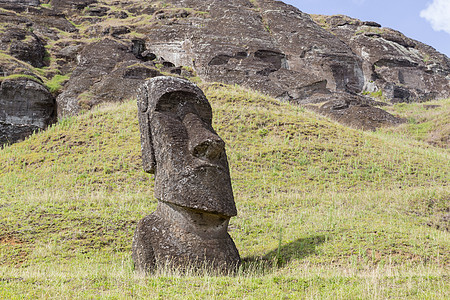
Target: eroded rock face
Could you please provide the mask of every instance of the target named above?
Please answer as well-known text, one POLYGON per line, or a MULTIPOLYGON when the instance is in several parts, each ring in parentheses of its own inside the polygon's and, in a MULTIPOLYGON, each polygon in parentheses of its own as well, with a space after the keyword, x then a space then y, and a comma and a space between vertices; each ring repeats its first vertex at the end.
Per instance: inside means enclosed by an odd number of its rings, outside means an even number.
POLYGON ((42 130, 55 121, 54 107, 55 107, 54 99, 45 87, 35 81, 26 79, 6 79, 1 82, 0 89, 0 145, 8 143, 10 144, 21 140, 30 135, 35 131, 42 130))
POLYGON ((334 34, 353 50, 363 60, 364 90, 371 92, 382 91, 383 96, 393 102, 411 102, 424 101, 437 98, 445 98, 450 97, 450 61, 448 57, 438 52, 431 47, 407 37, 395 30, 381 27, 381 25, 374 22, 363 22, 359 20, 340 15, 338 16, 314 16, 315 20, 325 28, 334 34))
POLYGON ((139 118, 144 169, 155 174, 155 197, 159 200, 157 210, 140 221, 134 235, 132 248, 136 269, 143 272, 151 272, 156 268, 168 265, 181 269, 192 267, 197 268, 208 266, 219 272, 235 271, 240 262, 239 253, 227 231, 229 219, 237 214, 232 189, 224 142, 212 128, 212 112, 209 103, 201 90, 188 81, 172 77, 156 77, 146 82, 141 90, 138 100, 139 118))
POLYGON ((330 91, 350 89, 355 92, 361 91, 364 85, 361 59, 352 53, 350 48, 337 38, 317 25, 308 15, 291 6, 278 1, 253 1, 243 0, 221 1, 180 1, 172 0, 167 2, 181 10, 156 12, 160 25, 155 28, 148 28, 149 48, 152 52, 173 62, 177 65, 186 65, 194 68, 201 77, 208 81, 217 81, 248 86, 283 100, 294 101, 299 103, 306 102, 308 97, 316 93, 326 94, 330 91), (191 7, 196 10, 183 14, 181 7, 191 7), (174 14, 178 16, 174 22, 174 14))
POLYGON ((316 103, 324 103, 317 106, 307 105, 308 108, 331 118, 340 123, 354 128, 373 131, 381 127, 386 127, 395 126, 404 123, 405 120, 394 116, 379 107, 387 105, 386 103, 375 101, 369 98, 353 94, 345 93, 334 93, 327 96, 320 97, 319 99, 315 98, 316 103))
MULTIPOLYGON (((71 115, 76 115, 82 109, 88 109, 100 103, 109 102, 118 102, 130 99, 136 96, 136 92, 139 86, 143 83, 145 79, 160 75, 159 71, 155 70, 152 64, 147 64, 137 59, 126 45, 111 39, 105 39, 99 42, 87 45, 80 53, 78 58, 79 62, 71 77, 64 92, 57 97, 58 111, 58 116, 71 115)), ((72 50, 76 55, 80 48, 73 47, 70 49, 65 49, 67 54, 62 53, 62 55, 73 55, 72 50)))
POLYGON ((15 4, 24 5, 35 6, 39 6, 40 4, 40 0, 0 0, 0 4, 4 4, 2 3, 9 4, 15 4))
MULTIPOLYGON (((234 0, 222 1, 200 0, 130 1, 78 0, 50 0, 51 7, 37 7, 25 1, 1 1, 0 24, 3 28, 0 32, 2 56, 0 70, 4 75, 24 74, 50 81, 55 74, 72 75, 58 99, 58 116, 73 115, 104 102, 119 102, 136 97, 137 87, 146 79, 166 72, 186 78, 194 74, 203 80, 243 85, 292 103, 303 105, 325 101, 352 101, 354 95, 367 96, 386 102, 408 102, 450 97, 450 63, 448 57, 421 43, 407 38, 395 30, 384 28, 374 22, 365 22, 343 16, 311 16, 281 1, 267 0, 234 0), (50 67, 42 72, 34 68, 50 67), (45 52, 45 44, 51 45, 45 52)), ((363 118, 365 114, 357 114, 363 118)))
POLYGON ((35 67, 39 68, 45 66, 44 59, 45 55, 45 51, 44 44, 41 39, 37 37, 34 33, 18 28, 9 28, 5 31, 0 33, 0 50, 8 51, 10 55, 20 60, 30 64, 35 67))
POLYGON ((74 45, 63 48, 57 55, 69 60, 77 59, 77 65, 62 94, 57 97, 58 111, 58 117, 69 115, 76 115, 82 110, 88 110, 101 103, 120 102, 136 98, 138 88, 143 84, 145 80, 156 76, 160 76, 163 72, 183 76, 190 76, 191 74, 180 67, 176 67, 173 63, 162 59, 158 59, 155 55, 147 50, 142 40, 134 39, 132 43, 126 44, 110 38, 106 38, 98 42, 84 46, 80 45, 74 45))
POLYGON ((92 4, 96 3, 98 1, 96 0, 51 0, 50 2, 53 7, 57 10, 60 11, 71 12, 72 10, 77 11, 79 11, 87 7, 92 4))
MULTIPOLYGON (((141 28, 148 38, 147 48, 158 56, 162 56, 177 64, 190 66, 195 69, 200 77, 208 81, 216 81, 247 86, 273 96, 281 100, 303 105, 320 101, 346 101, 353 104, 356 93, 359 102, 366 103, 362 94, 377 95, 382 91, 382 99, 394 102, 405 101, 420 101, 448 97, 450 92, 449 79, 450 66, 447 57, 392 30, 383 29, 385 33, 378 42, 370 30, 381 26, 373 22, 352 21, 343 23, 330 17, 335 23, 315 19, 293 7, 278 1, 267 0, 247 1, 243 0, 221 1, 172 0, 168 2, 170 9, 154 12, 159 24, 141 28), (183 7, 190 7, 195 10, 185 11, 183 7), (367 34, 360 35, 361 30, 368 30, 367 34)), ((360 128, 370 128, 400 123, 397 119, 377 108, 368 108, 371 104, 348 106, 339 110, 339 121, 360 128)), ((318 112, 337 117, 337 111, 325 107, 318 112)))

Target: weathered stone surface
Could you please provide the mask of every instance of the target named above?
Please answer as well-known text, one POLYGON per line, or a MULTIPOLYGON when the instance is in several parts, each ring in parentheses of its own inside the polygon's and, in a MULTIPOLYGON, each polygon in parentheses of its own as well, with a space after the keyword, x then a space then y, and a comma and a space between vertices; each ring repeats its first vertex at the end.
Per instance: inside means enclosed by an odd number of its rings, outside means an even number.
POLYGON ((130 33, 130 29, 126 26, 114 26, 109 28, 109 34, 110 34, 114 37, 118 37, 125 34, 130 33))
POLYGON ((144 272, 150 272, 167 264, 182 269, 191 267, 196 268, 208 266, 220 272, 234 271, 240 262, 239 253, 227 232, 229 219, 237 214, 232 189, 224 142, 212 128, 212 112, 209 103, 201 90, 193 84, 185 80, 172 77, 157 77, 145 82, 138 99, 139 120, 141 133, 142 153, 144 170, 155 174, 155 196, 159 201, 157 210, 139 222, 133 240, 133 257, 137 270, 144 272))
POLYGON ((49 91, 42 85, 32 80, 24 79, 4 79, 0 85, 0 145, 8 143, 13 143, 23 139, 36 131, 44 129, 49 125, 55 121, 55 106, 54 99, 49 91))
POLYGON ((76 50, 78 63, 63 93, 57 97, 58 111, 58 116, 71 115, 76 115, 82 109, 89 109, 98 104, 108 102, 120 102, 134 98, 136 98, 138 88, 147 79, 160 75, 164 72, 179 75, 183 75, 182 69, 176 66, 171 62, 161 59, 157 59, 156 55, 146 50, 145 44, 143 44, 138 40, 133 40, 133 43, 126 45, 110 38, 106 38, 96 43, 86 45, 82 51, 78 53, 78 48, 66 49, 69 54, 73 55, 72 50, 76 50))
POLYGON ((386 103, 378 102, 366 97, 364 97, 347 93, 333 93, 333 94, 326 96, 314 98, 316 103, 324 103, 319 106, 307 106, 308 108, 333 119, 340 123, 354 128, 373 131, 380 127, 395 126, 405 122, 403 119, 393 116, 377 106, 382 106, 387 105, 386 103))
POLYGON ((59 115, 72 115, 101 103, 122 101, 135 97, 137 87, 144 79, 164 72, 184 76, 198 76, 203 80, 243 85, 273 96, 281 100, 302 105, 324 101, 341 100, 341 93, 378 96, 382 90, 382 99, 396 103, 450 97, 450 63, 448 57, 421 43, 410 39, 395 30, 384 28, 374 22, 366 22, 343 16, 310 16, 291 6, 275 0, 231 0, 227 1, 191 0, 141 1, 50 0, 51 8, 17 4, 24 1, 3 1, 0 21, 2 25, 0 50, 20 60, 1 57, 1 70, 6 74, 27 74, 38 77, 43 75, 25 64, 30 62, 35 68, 48 65, 51 69, 44 72, 48 80, 56 74, 73 74, 58 99, 59 115), (45 54, 44 43, 51 45, 45 54), (81 25, 79 31, 73 24, 81 25), (20 38, 7 38, 14 35, 20 38))
MULTIPOLYGON (((40 34, 45 37, 50 30, 50 28, 55 28, 65 32, 72 33, 78 32, 78 29, 70 22, 66 19, 66 15, 57 11, 44 8, 34 8, 29 10, 29 14, 27 16, 32 22, 34 33, 36 30, 36 34, 40 34)), ((53 37, 52 39, 58 39, 57 33, 52 33, 53 37)))
POLYGON ((364 90, 371 92, 382 90, 384 97, 395 102, 402 102, 423 101, 438 98, 445 98, 450 97, 450 62, 449 58, 430 47, 407 37, 395 30, 388 28, 382 28, 380 24, 362 21, 344 16, 314 16, 314 19, 350 47, 357 55, 363 59, 363 70, 365 82, 364 90))
POLYGON ((129 17, 129 15, 124 11, 114 11, 107 14, 110 15, 108 16, 114 17, 118 19, 125 19, 129 17))
POLYGON ((10 28, 5 31, 0 33, 0 50, 8 51, 10 55, 18 59, 28 63, 35 67, 42 67, 46 64, 44 63, 45 51, 44 44, 41 39, 37 37, 34 33, 18 28, 10 28))
MULTIPOLYGON (((137 89, 146 79, 161 74, 153 68, 153 64, 147 65, 138 60, 131 52, 127 46, 110 39, 106 39, 99 42, 87 45, 79 55, 79 62, 71 77, 64 92, 57 97, 58 111, 58 116, 69 115, 75 115, 82 109, 88 109, 100 103, 107 102, 118 102, 130 99, 135 97, 137 89)), ((70 56, 73 49, 77 53, 78 50, 73 48, 66 53, 70 56)))
POLYGON ((88 6, 87 11, 87 15, 90 16, 94 16, 101 17, 106 16, 109 10, 109 8, 108 7, 100 6, 88 6))
POLYGON ((361 60, 340 40, 321 28, 306 14, 293 7, 277 1, 246 1, 242 0, 224 1, 167 1, 175 7, 189 7, 208 13, 200 15, 193 13, 178 16, 175 24, 172 18, 173 10, 167 12, 163 11, 158 14, 161 25, 155 28, 148 28, 147 34, 151 43, 146 47, 158 56, 162 56, 178 65, 185 65, 195 68, 199 76, 209 81, 218 81, 227 83, 244 85, 264 92, 283 100, 302 102, 314 93, 327 93, 331 90, 342 90, 351 89, 357 92, 361 91, 364 83, 361 60))
POLYGON ((73 10, 78 11, 80 11, 92 4, 97 3, 97 0, 51 0, 50 2, 52 6, 53 7, 57 10, 59 11, 70 12, 73 10))
POLYGON ((58 57, 74 61, 76 61, 77 57, 77 56, 82 50, 84 46, 83 44, 73 44, 69 43, 68 45, 63 48, 57 53, 57 57, 58 57))
POLYGON ((35 6, 39 6, 40 4, 40 0, 0 0, 0 5, 4 4, 15 4, 24 5, 35 6))

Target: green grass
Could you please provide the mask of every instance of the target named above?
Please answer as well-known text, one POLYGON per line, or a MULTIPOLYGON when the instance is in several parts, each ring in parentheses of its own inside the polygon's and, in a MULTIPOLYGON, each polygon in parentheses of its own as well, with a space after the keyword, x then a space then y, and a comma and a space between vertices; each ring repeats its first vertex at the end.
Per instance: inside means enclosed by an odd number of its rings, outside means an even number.
POLYGON ((367 95, 377 100, 387 102, 387 101, 383 94, 383 92, 381 89, 375 92, 364 91, 362 94, 365 95, 367 95))
POLYGON ((449 299, 450 240, 448 232, 435 226, 449 209, 449 152, 445 149, 433 147, 397 133, 383 132, 368 133, 347 128, 302 109, 236 86, 213 84, 202 86, 213 107, 215 129, 226 142, 234 192, 239 215, 230 222, 230 232, 244 260, 241 270, 236 276, 213 276, 208 270, 183 274, 163 269, 151 276, 143 277, 133 272, 130 256, 131 240, 137 222, 156 208, 156 200, 153 196, 153 177, 142 171, 136 103, 133 101, 119 105, 109 105, 77 117, 62 120, 47 131, 35 134, 25 141, 0 149, 0 295, 11 299, 34 298, 89 298, 232 299, 378 299, 382 298, 449 299))
POLYGON ((21 74, 11 74, 13 75, 5 76, 0 76, 0 82, 4 80, 19 79, 29 79, 40 83, 41 81, 36 77, 31 75, 21 74))
POLYGON ((69 80, 70 76, 70 74, 62 75, 56 74, 58 75, 54 75, 51 80, 48 80, 45 84, 48 89, 51 93, 57 93, 62 90, 63 84, 69 80))
POLYGON ((40 6, 48 9, 52 9, 52 5, 48 3, 48 4, 43 3, 41 4, 40 5, 40 6))
POLYGON ((443 99, 419 103, 400 103, 390 107, 385 107, 386 110, 391 113, 407 119, 406 123, 398 127, 384 130, 387 132, 392 132, 415 139, 416 140, 428 143, 432 145, 448 149, 450 146, 450 99, 443 99))

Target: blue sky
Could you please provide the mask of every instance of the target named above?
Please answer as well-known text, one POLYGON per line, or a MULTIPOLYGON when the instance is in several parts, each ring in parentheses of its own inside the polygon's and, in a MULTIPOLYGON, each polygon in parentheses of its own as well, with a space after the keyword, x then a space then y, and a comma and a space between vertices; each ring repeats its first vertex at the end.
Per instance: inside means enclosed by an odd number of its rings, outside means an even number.
POLYGON ((339 14, 343 14, 366 21, 374 21, 379 23, 384 27, 389 27, 399 31, 409 37, 422 42, 431 46, 450 57, 450 0, 281 0, 284 2, 292 5, 298 7, 301 11, 312 14, 324 14, 328 15, 339 14))

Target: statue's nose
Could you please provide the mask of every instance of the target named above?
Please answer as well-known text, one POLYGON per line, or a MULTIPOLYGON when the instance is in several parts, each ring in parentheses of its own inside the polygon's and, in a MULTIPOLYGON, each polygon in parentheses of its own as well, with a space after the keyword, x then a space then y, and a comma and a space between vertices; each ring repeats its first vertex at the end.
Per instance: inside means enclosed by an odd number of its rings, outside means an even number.
POLYGON ((193 147, 191 151, 193 155, 199 158, 206 158, 210 160, 214 160, 219 159, 222 155, 224 151, 224 147, 225 145, 223 141, 219 138, 214 137, 212 138, 208 138, 199 143, 193 147))
POLYGON ((213 131, 212 127, 205 122, 196 114, 191 113, 186 115, 184 119, 184 123, 188 132, 189 138, 189 151, 196 157, 204 159, 213 160, 220 159, 225 150, 225 144, 223 140, 213 131))

